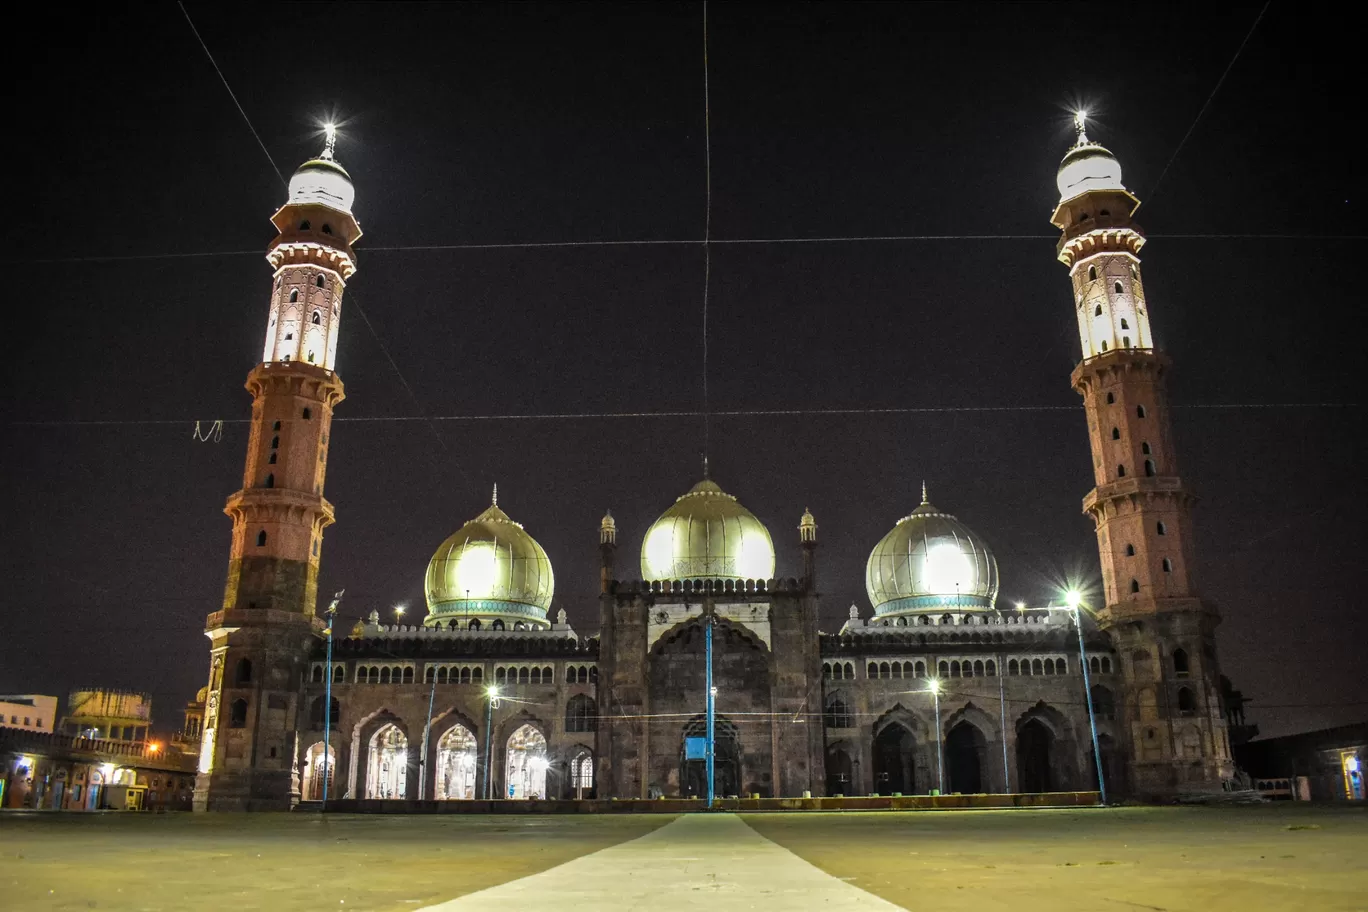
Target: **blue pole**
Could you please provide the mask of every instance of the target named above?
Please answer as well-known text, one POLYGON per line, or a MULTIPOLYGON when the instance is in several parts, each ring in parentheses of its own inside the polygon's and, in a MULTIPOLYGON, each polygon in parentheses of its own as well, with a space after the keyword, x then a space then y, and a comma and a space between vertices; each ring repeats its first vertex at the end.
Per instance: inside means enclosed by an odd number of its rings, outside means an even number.
POLYGON ((1090 677, 1079 608, 1075 605, 1072 609, 1073 618, 1077 631, 1085 692, 1085 700, 1088 710, 1093 750, 1098 780, 1100 803, 1104 805, 1107 803, 1104 776, 1101 759, 1099 741, 1091 692, 1090 677))
POLYGON ((337 609, 344 590, 336 593, 327 610, 327 649, 324 718, 325 725, 323 785, 323 800, 325 809, 328 800, 332 761, 332 753, 330 737, 332 708, 331 687, 333 680, 333 628, 335 623, 337 609))
POLYGON ((707 807, 712 808, 715 797, 715 752, 714 748, 715 728, 715 703, 713 683, 713 638, 712 619, 710 614, 707 620, 705 630, 706 658, 706 753, 707 807))
POLYGON ((428 758, 431 726, 435 697, 436 672, 433 668, 428 711, 420 759, 420 776, 418 794, 420 800, 425 798, 425 784, 427 777, 428 758))
POLYGON ((943 738, 941 728, 941 719, 939 705, 939 686, 933 691, 934 697, 937 750, 938 778, 938 793, 944 795, 945 791, 944 784, 943 755, 943 738))
POLYGON ((490 778, 491 770, 491 741, 492 713, 494 698, 493 693, 487 692, 487 711, 485 757, 484 786, 485 799, 489 800, 492 794, 490 778))

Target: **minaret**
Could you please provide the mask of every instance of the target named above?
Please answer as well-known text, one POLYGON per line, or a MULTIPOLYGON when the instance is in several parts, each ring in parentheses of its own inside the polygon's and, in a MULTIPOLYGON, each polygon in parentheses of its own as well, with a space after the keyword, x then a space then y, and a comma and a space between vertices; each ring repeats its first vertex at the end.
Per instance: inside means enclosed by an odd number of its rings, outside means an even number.
POLYGON ((195 809, 287 809, 298 794, 294 744, 301 678, 312 641, 323 625, 315 615, 322 531, 335 520, 333 507, 323 496, 332 411, 345 395, 334 368, 343 291, 356 266, 352 245, 362 233, 350 209, 355 193, 349 175, 334 158, 335 129, 329 124, 323 154, 301 165, 289 182, 288 201, 270 218, 278 232, 266 255, 274 270, 263 359, 248 375, 246 387, 253 395, 252 420, 242 489, 229 497, 224 511, 234 520, 229 564, 222 608, 207 617, 206 632, 211 641, 211 667, 195 809))
POLYGON ((1179 477, 1166 388, 1169 359, 1155 347, 1138 255, 1146 239, 1132 217, 1140 202, 1122 185, 1120 165, 1108 150, 1086 137, 1084 113, 1076 115, 1077 140, 1061 162, 1057 181, 1061 199, 1050 221, 1063 232, 1057 256, 1070 270, 1083 358, 1071 374, 1072 386, 1084 398, 1096 483, 1082 505, 1096 525, 1105 603, 1096 614, 1099 625, 1111 637, 1121 658, 1124 712, 1118 717, 1118 749, 1130 759, 1128 783, 1113 784, 1116 791, 1155 796, 1198 787, 1214 788, 1234 774, 1225 724, 1219 703, 1219 673, 1214 632, 1220 617, 1215 606, 1199 597, 1193 578, 1192 497, 1179 477))

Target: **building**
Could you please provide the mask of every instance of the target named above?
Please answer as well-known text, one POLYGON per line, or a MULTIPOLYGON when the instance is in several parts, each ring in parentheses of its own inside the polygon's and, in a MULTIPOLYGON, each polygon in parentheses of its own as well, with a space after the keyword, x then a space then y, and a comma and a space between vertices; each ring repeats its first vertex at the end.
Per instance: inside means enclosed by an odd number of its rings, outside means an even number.
POLYGON ((323 535, 335 512, 323 495, 331 414, 344 395, 334 359, 345 285, 356 272, 354 186, 335 156, 333 140, 293 175, 267 256, 274 270, 263 359, 247 378, 254 405, 243 487, 227 501, 234 529, 223 604, 207 618, 210 658, 195 806, 201 809, 268 809, 321 798, 619 797, 696 796, 706 792, 704 765, 685 746, 704 728, 707 642, 715 652, 717 793, 766 796, 1092 789, 1099 763, 1113 794, 1155 797, 1220 788, 1232 772, 1214 639, 1218 613, 1192 586, 1191 497, 1178 474, 1165 387, 1170 362, 1154 345, 1138 255, 1144 241, 1115 156, 1086 137, 1083 119, 1058 172, 1059 258, 1069 269, 1083 353, 1071 381, 1085 402, 1096 485, 1082 503, 1097 529, 1106 598, 1079 637, 1077 608, 1000 608, 997 562, 981 538, 927 495, 885 535, 873 530, 865 573, 870 612, 855 606, 840 632, 819 631, 818 525, 811 513, 794 511, 802 577, 774 579, 775 544, 769 530, 707 474, 666 508, 628 559, 619 559, 616 520, 606 514, 598 530, 601 560, 598 634, 582 636, 551 611, 555 582, 551 558, 497 499, 436 548, 425 576, 427 614, 417 626, 382 625, 376 613, 326 650, 331 614, 318 614, 316 585, 323 535))
POLYGON ((74 737, 139 744, 147 741, 152 720, 150 695, 146 693, 104 688, 78 688, 69 693, 66 713, 61 720, 60 731, 74 737))
POLYGON ((149 809, 188 810, 192 805, 195 759, 166 749, 158 742, 136 742, 74 736, 59 732, 36 732, 0 727, 0 807, 14 809, 53 810, 149 809))
POLYGON ((54 730, 57 712, 57 697, 32 694, 0 695, 0 726, 39 732, 50 732, 54 730))
POLYGON ((1293 794, 1309 800, 1363 800, 1368 797, 1365 781, 1365 767, 1368 763, 1368 723, 1359 723, 1293 735, 1255 740, 1236 747, 1235 754, 1241 768, 1257 781, 1286 780, 1296 784, 1293 794))

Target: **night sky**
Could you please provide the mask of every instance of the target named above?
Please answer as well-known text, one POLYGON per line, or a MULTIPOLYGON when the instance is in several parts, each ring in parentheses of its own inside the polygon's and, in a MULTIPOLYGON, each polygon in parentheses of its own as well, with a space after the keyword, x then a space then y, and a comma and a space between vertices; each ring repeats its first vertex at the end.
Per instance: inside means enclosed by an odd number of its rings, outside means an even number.
MULTIPOLYGON (((1024 239, 714 245, 708 313, 713 409, 946 408, 940 413, 714 418, 712 476, 771 528, 781 575, 799 575, 796 523, 807 506, 818 519, 825 630, 836 630, 853 600, 870 613, 862 579, 866 554, 930 484, 932 500, 986 537, 1000 560, 1003 601, 1046 602, 1068 576, 1099 581, 1094 530, 1079 504, 1093 483, 1084 414, 1068 379, 1079 350, 1066 269, 1054 259, 1055 168, 1072 139, 1068 108, 1083 101, 1143 205, 1145 279, 1157 338, 1177 363, 1171 384, 1181 475, 1197 495, 1197 585, 1222 608, 1221 661, 1267 735, 1368 718, 1362 678, 1365 480, 1353 439, 1362 427, 1362 218, 1360 37, 1290 3, 1273 3, 1158 189, 1154 185, 1259 13, 1260 6, 843 4, 790 7, 714 4, 709 10, 713 239, 1026 234, 1024 239), (1279 239, 1174 237, 1213 234, 1296 235, 1279 239)), ((316 122, 332 112, 345 122, 337 153, 356 181, 360 269, 347 290, 337 365, 348 391, 333 428, 326 493, 339 519, 325 536, 320 594, 346 587, 345 615, 406 603, 421 618, 423 569, 440 541, 484 508, 497 481, 501 505, 546 547, 557 573, 556 601, 581 633, 596 632, 597 524, 607 507, 619 520, 619 576, 635 577, 644 529, 700 477, 701 419, 672 417, 406 421, 360 419, 699 410, 704 252, 698 245, 435 251, 377 250, 397 246, 703 238, 705 216, 702 6, 697 4, 187 6, 262 141, 285 175, 320 148, 316 122)), ((262 348, 270 286, 268 217, 285 199, 280 182, 175 4, 38 11, 30 59, 10 56, 5 364, 0 691, 57 693, 89 683, 151 691, 159 727, 171 728, 207 673, 203 617, 220 605, 231 531, 222 503, 241 483, 251 399, 241 385, 262 348), (193 426, 227 420, 221 442, 194 442, 193 426)))

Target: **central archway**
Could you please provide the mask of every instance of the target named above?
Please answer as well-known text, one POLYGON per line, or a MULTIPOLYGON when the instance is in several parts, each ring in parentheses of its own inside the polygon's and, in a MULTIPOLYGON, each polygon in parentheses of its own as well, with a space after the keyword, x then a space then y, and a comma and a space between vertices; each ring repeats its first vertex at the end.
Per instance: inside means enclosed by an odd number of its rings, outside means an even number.
POLYGON ((978 728, 969 722, 961 721, 952 728, 946 736, 944 748, 947 779, 947 791, 951 793, 973 794, 983 792, 983 771, 986 748, 986 739, 978 728))
MULTIPOLYGON (((714 796, 719 797, 739 795, 741 782, 740 741, 735 725, 723 717, 717 715, 714 726, 714 796)), ((680 771, 679 778, 682 794, 686 797, 707 798, 706 759, 691 760, 686 757, 687 738, 706 738, 706 718, 700 717, 691 721, 683 730, 680 749, 680 771)))
POLYGON ((475 795, 477 760, 477 742, 474 733, 458 722, 445 732, 438 742, 436 756, 434 798, 438 800, 473 799, 475 795))
POLYGON ((892 722, 879 731, 874 739, 873 766, 875 790, 882 795, 915 793, 915 766, 916 742, 913 733, 900 722, 892 722))
POLYGON ((531 724, 523 724, 510 735, 507 744, 507 756, 505 784, 507 798, 513 799, 546 798, 546 775, 548 766, 546 738, 541 731, 531 724))
POLYGON ((826 793, 828 797, 838 795, 850 796, 855 793, 856 786, 853 774, 853 763, 849 753, 844 745, 829 746, 826 755, 826 793))
POLYGON ((368 767, 366 781, 366 797, 384 799, 405 798, 407 781, 407 736, 392 722, 377 730, 370 740, 368 767))
POLYGON ((1030 719, 1019 728, 1017 738, 1018 782, 1021 792, 1048 792, 1053 790, 1054 784, 1051 767, 1053 758, 1055 735, 1040 719, 1030 719))

